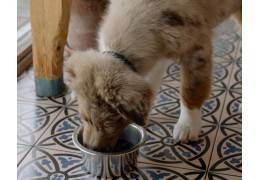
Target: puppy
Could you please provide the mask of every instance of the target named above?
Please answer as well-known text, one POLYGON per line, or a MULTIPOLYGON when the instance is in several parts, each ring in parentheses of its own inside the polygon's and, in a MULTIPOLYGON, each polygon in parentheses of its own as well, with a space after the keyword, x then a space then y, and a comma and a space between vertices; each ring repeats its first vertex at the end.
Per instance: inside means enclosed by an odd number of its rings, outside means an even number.
POLYGON ((65 73, 65 77, 68 85, 77 98, 79 105, 79 113, 84 122, 83 144, 91 149, 100 150, 113 150, 122 131, 129 123, 135 123, 142 126, 146 125, 151 108, 162 77, 163 70, 170 60, 178 60, 181 67, 181 113, 173 133, 174 140, 183 142, 194 141, 198 140, 201 124, 201 107, 209 95, 211 87, 212 59, 211 31, 216 26, 231 15, 237 12, 241 22, 242 0, 208 0, 204 1, 196 0, 177 0, 173 1, 167 0, 111 0, 98 32, 98 38, 99 50, 92 49, 82 52, 76 52, 69 58, 65 73))

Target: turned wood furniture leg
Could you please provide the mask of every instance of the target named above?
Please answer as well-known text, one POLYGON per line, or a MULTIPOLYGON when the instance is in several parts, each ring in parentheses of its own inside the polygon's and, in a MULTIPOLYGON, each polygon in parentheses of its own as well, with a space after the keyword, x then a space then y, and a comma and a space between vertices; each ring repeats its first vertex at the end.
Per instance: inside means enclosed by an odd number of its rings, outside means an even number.
POLYGON ((33 61, 35 81, 36 93, 37 96, 56 96, 60 94, 64 90, 63 75, 63 53, 65 44, 68 31, 68 27, 70 15, 71 0, 30 0, 30 13, 32 32, 32 39, 33 61))

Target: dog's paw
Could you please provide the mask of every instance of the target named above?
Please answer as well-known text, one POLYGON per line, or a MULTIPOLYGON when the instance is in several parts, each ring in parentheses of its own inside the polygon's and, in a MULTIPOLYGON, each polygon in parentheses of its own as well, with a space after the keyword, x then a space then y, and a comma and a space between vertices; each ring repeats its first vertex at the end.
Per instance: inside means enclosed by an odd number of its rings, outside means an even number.
POLYGON ((179 122, 174 126, 173 137, 174 141, 178 142, 187 143, 190 141, 197 141, 200 131, 200 126, 194 127, 192 127, 192 125, 181 122, 179 122))
POLYGON ((197 141, 200 132, 201 126, 201 119, 200 110, 190 110, 182 108, 181 114, 179 119, 177 123, 175 124, 173 132, 173 139, 177 142, 187 143, 190 141, 197 141))

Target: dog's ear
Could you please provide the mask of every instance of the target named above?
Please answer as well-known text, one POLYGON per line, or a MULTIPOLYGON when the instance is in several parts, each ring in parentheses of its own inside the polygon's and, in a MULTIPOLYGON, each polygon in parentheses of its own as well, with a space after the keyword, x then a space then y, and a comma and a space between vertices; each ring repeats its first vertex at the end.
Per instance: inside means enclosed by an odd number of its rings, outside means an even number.
POLYGON ((97 92, 101 98, 108 103, 114 110, 122 116, 124 120, 135 123, 142 126, 146 124, 150 110, 154 94, 150 84, 143 79, 142 77, 128 69, 128 67, 123 70, 124 66, 120 69, 117 67, 114 71, 112 66, 111 71, 103 75, 102 72, 106 71, 102 71, 97 75, 100 77, 95 77, 95 84, 97 92))
POLYGON ((130 120, 135 123, 141 126, 147 125, 146 124, 146 122, 148 119, 149 108, 150 106, 149 102, 143 103, 141 102, 137 104, 131 105, 132 104, 130 101, 129 105, 119 105, 117 109, 121 116, 125 118, 126 119, 130 120))
POLYGON ((117 111, 124 119, 129 120, 137 124, 142 126, 146 125, 146 123, 148 119, 148 115, 150 111, 151 102, 153 94, 153 93, 149 86, 147 85, 148 86, 136 87, 134 86, 123 93, 122 92, 118 94, 117 98, 116 109, 117 111))

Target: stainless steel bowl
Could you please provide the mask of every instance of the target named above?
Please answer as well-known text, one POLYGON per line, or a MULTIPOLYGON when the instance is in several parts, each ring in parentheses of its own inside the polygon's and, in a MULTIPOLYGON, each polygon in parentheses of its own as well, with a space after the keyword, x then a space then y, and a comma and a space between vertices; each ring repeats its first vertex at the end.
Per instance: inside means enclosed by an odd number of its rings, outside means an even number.
POLYGON ((119 177, 132 171, 136 164, 139 149, 145 142, 146 138, 146 134, 145 129, 135 124, 129 124, 125 129, 121 135, 119 139, 125 141, 127 141, 133 145, 131 148, 119 152, 107 153, 99 152, 88 149, 82 146, 82 138, 83 126, 80 126, 73 134, 73 141, 76 147, 80 149, 84 165, 87 171, 96 176, 103 178, 110 178, 119 177))

